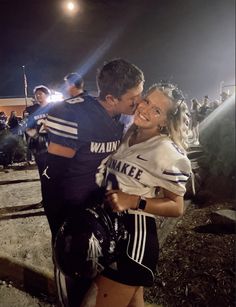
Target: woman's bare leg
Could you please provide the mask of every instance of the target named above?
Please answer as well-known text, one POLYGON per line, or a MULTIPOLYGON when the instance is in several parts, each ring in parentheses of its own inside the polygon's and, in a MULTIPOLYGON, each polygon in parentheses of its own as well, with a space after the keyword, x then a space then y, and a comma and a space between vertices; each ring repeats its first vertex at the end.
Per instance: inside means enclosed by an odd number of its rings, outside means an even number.
POLYGON ((128 306, 129 307, 144 307, 143 289, 143 287, 138 287, 138 288, 135 293, 128 306))
POLYGON ((141 294, 137 290, 141 287, 130 286, 116 282, 103 276, 99 276, 95 281, 87 293, 81 306, 82 307, 122 307, 133 306, 142 307, 145 305, 129 305, 133 300, 136 301, 141 294), (136 293, 137 292, 137 299, 136 297, 136 293))

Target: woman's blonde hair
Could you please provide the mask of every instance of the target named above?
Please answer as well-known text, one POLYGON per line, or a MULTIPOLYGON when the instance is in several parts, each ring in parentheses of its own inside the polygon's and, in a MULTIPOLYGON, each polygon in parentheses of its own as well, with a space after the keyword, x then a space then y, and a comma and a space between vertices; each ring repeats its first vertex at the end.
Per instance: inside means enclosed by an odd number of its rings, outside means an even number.
POLYGON ((169 111, 167 115, 167 126, 160 132, 163 134, 167 134, 174 142, 180 149, 185 150, 188 148, 188 141, 187 143, 188 138, 189 128, 190 116, 187 104, 186 105, 184 96, 177 86, 173 85, 172 83, 161 82, 153 85, 148 91, 148 94, 154 90, 158 90, 162 92, 165 96, 169 98, 172 103, 172 107, 169 111))

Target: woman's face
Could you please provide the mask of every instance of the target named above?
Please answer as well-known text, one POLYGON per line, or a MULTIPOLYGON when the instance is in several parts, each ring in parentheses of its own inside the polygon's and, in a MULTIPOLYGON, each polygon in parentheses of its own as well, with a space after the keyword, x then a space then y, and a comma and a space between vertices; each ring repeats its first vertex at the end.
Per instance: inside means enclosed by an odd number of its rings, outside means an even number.
POLYGON ((167 123, 167 114, 171 107, 171 102, 160 90, 156 89, 153 90, 153 91, 141 100, 141 102, 139 103, 135 113, 134 119, 134 123, 138 126, 143 128, 144 129, 158 129, 158 127, 165 127, 167 123))

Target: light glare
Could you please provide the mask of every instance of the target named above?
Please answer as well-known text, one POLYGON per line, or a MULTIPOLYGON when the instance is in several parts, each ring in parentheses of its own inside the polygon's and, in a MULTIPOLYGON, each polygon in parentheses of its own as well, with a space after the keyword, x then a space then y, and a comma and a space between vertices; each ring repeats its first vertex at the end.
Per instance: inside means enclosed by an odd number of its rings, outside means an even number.
POLYGON ((68 10, 73 11, 75 8, 75 4, 72 2, 68 2, 67 5, 68 10))
POLYGON ((53 102, 53 103, 62 101, 64 98, 62 93, 57 91, 53 91, 52 89, 51 93, 50 98, 49 96, 48 102, 53 102))
POLYGON ((68 15, 70 17, 74 16, 79 12, 80 8, 77 2, 78 1, 63 1, 62 4, 62 8, 64 12, 64 14, 68 15))

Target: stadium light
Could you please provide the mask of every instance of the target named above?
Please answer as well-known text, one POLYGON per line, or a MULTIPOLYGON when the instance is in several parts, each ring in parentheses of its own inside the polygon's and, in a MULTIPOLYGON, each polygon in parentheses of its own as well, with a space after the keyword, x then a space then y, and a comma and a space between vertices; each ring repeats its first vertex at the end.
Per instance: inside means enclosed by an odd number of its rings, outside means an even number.
POLYGON ((64 1, 63 4, 63 10, 67 15, 71 16, 76 14, 79 10, 79 6, 77 2, 78 1, 64 1))

